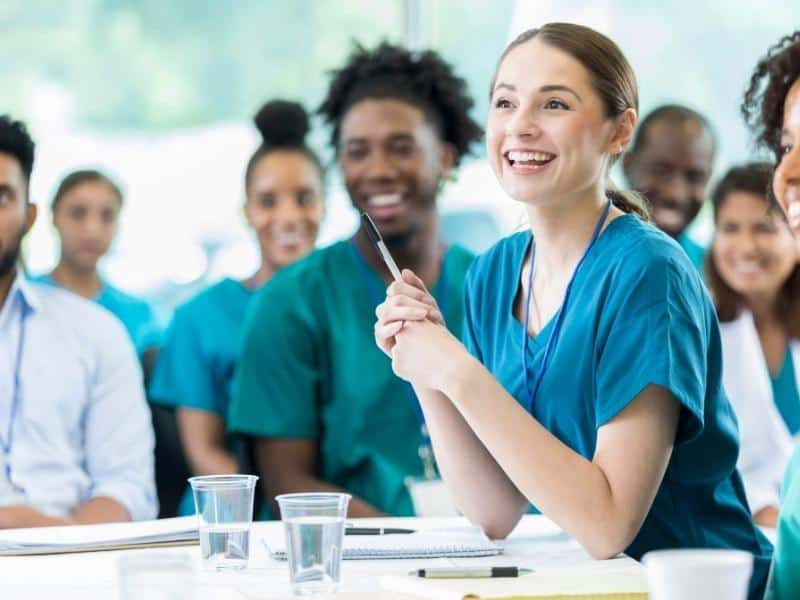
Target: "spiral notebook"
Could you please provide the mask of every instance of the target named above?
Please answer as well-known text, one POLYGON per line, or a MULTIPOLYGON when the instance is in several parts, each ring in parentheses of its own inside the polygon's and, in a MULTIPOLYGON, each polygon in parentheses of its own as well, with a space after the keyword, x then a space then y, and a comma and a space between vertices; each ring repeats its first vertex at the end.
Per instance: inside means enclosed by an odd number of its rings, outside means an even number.
MULTIPOLYGON (((485 536, 480 528, 466 528, 423 531, 410 534, 368 535, 345 536, 342 555, 343 559, 361 560, 378 559, 402 559, 452 557, 481 557, 502 554, 502 546, 492 542, 485 536)), ((283 529, 276 528, 264 534, 262 541, 274 559, 287 560, 286 545, 283 529)))

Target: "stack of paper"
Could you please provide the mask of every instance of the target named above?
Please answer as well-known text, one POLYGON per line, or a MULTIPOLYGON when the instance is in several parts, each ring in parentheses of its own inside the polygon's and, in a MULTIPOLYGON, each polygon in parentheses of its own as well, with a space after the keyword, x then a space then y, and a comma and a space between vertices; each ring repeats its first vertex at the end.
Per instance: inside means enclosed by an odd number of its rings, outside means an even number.
MULTIPOLYGON (((485 536, 480 528, 474 527, 453 529, 422 531, 410 534, 368 535, 345 535, 342 555, 343 559, 397 559, 453 557, 481 557, 502 554, 502 546, 492 542, 485 536)), ((263 542, 275 559, 286 560, 286 542, 283 530, 276 527, 264 536, 263 542)))
POLYGON ((458 579, 428 579, 413 577, 386 576, 381 579, 381 587, 386 590, 428 600, 646 600, 648 596, 643 570, 609 571, 596 570, 589 572, 577 573, 571 570, 535 573, 516 578, 458 579))
POLYGON ((49 527, 0 531, 0 556, 70 553, 145 547, 157 547, 198 543, 199 537, 195 516, 130 523, 121 523, 59 527, 49 527))

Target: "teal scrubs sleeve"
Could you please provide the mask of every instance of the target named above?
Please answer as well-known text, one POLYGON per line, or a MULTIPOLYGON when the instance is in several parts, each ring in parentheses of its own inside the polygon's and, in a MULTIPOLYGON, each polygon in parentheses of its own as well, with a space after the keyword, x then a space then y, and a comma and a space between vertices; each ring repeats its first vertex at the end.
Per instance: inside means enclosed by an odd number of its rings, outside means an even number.
POLYGON ((685 266, 666 256, 646 263, 639 263, 628 276, 624 288, 614 289, 607 304, 614 307, 599 324, 598 338, 603 340, 598 350, 599 357, 596 373, 597 399, 596 428, 608 423, 649 385, 658 385, 668 390, 678 402, 688 410, 692 416, 689 437, 694 437, 701 430, 704 419, 704 401, 707 376, 706 361, 709 332, 697 296, 685 292, 692 287, 683 270, 685 266))
POLYGON ((224 416, 226 410, 225 401, 227 394, 224 389, 219 389, 225 382, 215 381, 214 373, 203 337, 203 328, 194 317, 190 306, 185 306, 178 309, 168 330, 165 343, 160 352, 150 387, 150 397, 153 401, 170 406, 180 406, 208 411, 224 416))
POLYGON ((289 284, 293 281, 278 274, 260 293, 254 300, 245 325, 243 342, 229 417, 231 429, 246 434, 263 437, 316 438, 320 430, 318 411, 320 364, 319 326, 311 314, 312 306, 307 302, 297 302, 297 290, 289 284))

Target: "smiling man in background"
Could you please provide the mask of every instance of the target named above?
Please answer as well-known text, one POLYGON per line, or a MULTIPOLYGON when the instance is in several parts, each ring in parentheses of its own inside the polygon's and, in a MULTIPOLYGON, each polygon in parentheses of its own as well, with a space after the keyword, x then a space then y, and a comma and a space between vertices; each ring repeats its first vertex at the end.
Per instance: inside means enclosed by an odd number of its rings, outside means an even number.
POLYGON ((678 105, 664 105, 650 112, 640 123, 631 149, 623 158, 623 168, 630 187, 644 195, 649 203, 652 218, 656 226, 678 241, 697 268, 701 271, 705 250, 687 235, 686 231, 701 209, 706 196, 715 149, 714 137, 708 119, 690 108, 678 105))
MULTIPOLYGON (((432 472, 423 459, 430 456, 428 441, 421 431, 421 410, 411 387, 393 374, 390 362, 373 343, 374 308, 383 301, 391 275, 363 229, 350 239, 317 251, 277 274, 259 293, 250 310, 229 419, 231 430, 255 437, 255 452, 268 500, 281 493, 301 491, 345 491, 351 493, 350 516, 409 515, 415 513, 404 479, 432 472)), ((447 247, 440 236, 436 200, 441 185, 482 132, 468 114, 472 105, 465 84, 435 52, 412 53, 404 48, 383 44, 372 50, 357 47, 346 65, 334 75, 320 113, 332 127, 332 140, 346 189, 356 210, 370 214, 400 268, 409 268, 419 273, 437 300, 449 329, 460 335, 464 312, 462 284, 473 255, 460 247, 447 247)))

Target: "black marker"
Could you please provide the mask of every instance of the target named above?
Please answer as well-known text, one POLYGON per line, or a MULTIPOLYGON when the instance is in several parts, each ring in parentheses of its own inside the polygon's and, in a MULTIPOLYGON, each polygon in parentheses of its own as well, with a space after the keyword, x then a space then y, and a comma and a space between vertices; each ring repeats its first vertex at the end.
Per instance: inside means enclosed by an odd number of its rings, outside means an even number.
POLYGON ((410 572, 410 576, 417 576, 423 578, 461 579, 470 578, 496 578, 519 577, 527 574, 534 573, 533 569, 513 567, 467 567, 463 568, 428 568, 410 572))

